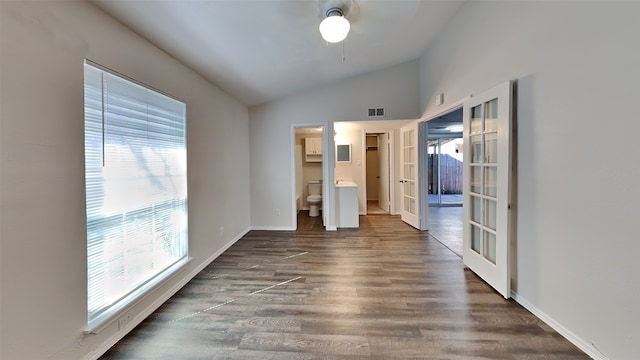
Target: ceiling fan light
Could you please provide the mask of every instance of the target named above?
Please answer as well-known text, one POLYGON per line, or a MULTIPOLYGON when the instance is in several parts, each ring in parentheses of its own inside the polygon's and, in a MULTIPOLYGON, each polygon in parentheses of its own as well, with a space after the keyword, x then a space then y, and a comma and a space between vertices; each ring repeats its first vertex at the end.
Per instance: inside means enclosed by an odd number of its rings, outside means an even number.
POLYGON ((350 29, 350 24, 348 20, 342 15, 342 11, 338 9, 332 9, 327 12, 327 17, 323 19, 319 26, 319 30, 324 40, 331 43, 338 43, 344 40, 347 36, 350 29))

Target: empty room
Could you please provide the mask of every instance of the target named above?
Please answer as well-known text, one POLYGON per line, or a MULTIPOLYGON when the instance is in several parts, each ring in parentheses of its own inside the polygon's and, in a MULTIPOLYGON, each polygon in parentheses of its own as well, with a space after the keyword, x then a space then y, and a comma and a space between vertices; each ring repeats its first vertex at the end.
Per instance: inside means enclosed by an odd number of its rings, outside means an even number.
POLYGON ((0 359, 351 359, 374 358, 501 359, 636 359, 640 351, 640 289, 633 254, 640 249, 637 234, 640 170, 632 156, 640 124, 636 122, 640 55, 638 44, 640 1, 506 1, 356 0, 244 1, 110 0, 44 1, 4 0, 0 4, 0 359), (447 225, 461 249, 453 252, 443 239, 448 228, 429 229, 438 212, 428 201, 433 190, 429 135, 451 112, 461 116, 461 126, 443 129, 442 139, 461 139, 454 149, 463 175, 457 194, 463 214, 447 225), (381 211, 367 210, 373 196, 381 211), (375 161, 377 174, 367 176, 375 161))

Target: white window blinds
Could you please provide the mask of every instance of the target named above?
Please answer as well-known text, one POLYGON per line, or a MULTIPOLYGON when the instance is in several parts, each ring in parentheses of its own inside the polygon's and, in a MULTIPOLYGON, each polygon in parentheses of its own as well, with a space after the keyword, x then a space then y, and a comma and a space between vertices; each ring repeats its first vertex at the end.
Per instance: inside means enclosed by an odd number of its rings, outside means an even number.
POLYGON ((85 154, 88 286, 88 326, 90 330, 113 317, 124 307, 187 259, 187 175, 186 152, 186 104, 176 100, 85 62, 85 154))

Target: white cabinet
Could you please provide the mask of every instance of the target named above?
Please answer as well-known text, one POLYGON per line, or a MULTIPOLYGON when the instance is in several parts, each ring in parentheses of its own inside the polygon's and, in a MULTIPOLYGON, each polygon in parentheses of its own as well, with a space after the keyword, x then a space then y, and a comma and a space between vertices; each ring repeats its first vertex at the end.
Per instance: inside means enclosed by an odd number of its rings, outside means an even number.
POLYGON ((318 137, 316 138, 305 138, 305 158, 307 162, 322 162, 322 138, 318 137))
POLYGON ((356 184, 352 182, 341 182, 336 185, 336 220, 338 228, 358 228, 359 226, 358 188, 356 184))

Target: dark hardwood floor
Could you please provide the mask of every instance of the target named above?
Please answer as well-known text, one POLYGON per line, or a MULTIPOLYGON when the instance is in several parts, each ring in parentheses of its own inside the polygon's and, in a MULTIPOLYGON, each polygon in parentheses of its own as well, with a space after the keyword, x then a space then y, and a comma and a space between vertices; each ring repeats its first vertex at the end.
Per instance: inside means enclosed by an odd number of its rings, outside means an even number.
POLYGON ((360 228, 325 233, 317 217, 299 219, 299 230, 294 232, 251 231, 204 270, 159 309, 104 355, 101 359, 384 359, 405 358, 438 359, 589 359, 581 351, 515 302, 505 300, 472 273, 463 269, 461 259, 425 232, 418 231, 405 224, 397 216, 372 215, 360 218, 360 228))

